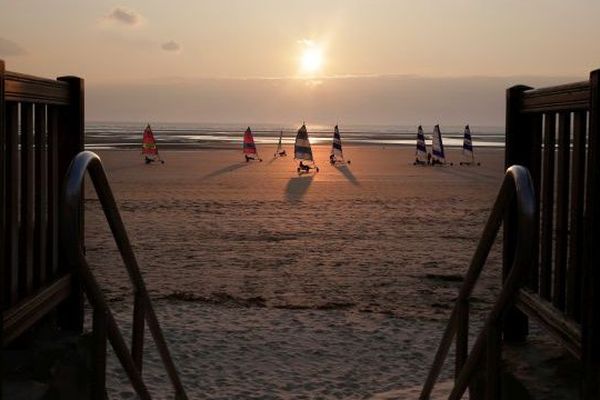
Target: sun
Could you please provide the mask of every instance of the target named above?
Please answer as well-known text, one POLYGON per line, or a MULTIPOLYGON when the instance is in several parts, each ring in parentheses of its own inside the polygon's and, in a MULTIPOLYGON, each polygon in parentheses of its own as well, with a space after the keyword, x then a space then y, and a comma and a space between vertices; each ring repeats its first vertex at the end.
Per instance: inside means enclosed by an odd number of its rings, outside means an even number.
POLYGON ((314 74, 320 71, 323 65, 323 53, 321 48, 315 44, 311 42, 306 42, 302 54, 300 58, 300 69, 303 73, 308 74, 314 74))

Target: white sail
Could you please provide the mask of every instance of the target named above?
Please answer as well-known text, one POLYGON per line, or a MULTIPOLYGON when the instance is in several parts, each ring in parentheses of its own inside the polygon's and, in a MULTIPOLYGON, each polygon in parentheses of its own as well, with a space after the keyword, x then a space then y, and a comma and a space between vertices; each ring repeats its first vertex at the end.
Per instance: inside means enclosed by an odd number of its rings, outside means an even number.
POLYGON ((436 125, 434 128, 432 140, 432 160, 441 163, 445 163, 445 154, 443 144, 442 137, 439 125, 436 125))

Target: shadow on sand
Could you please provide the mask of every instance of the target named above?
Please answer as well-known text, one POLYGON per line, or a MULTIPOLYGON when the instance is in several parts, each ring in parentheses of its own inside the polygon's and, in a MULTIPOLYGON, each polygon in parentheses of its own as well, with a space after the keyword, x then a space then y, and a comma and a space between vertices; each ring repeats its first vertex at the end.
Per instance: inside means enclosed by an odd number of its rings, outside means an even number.
POLYGON ((359 182, 354 175, 347 165, 341 164, 343 165, 336 165, 335 167, 339 172, 343 174, 346 179, 351 183, 356 186, 360 186, 359 182))
POLYGON ((288 182, 286 189, 285 195, 287 201, 299 201, 303 198, 310 186, 313 180, 314 176, 312 175, 307 175, 291 178, 288 182))
POLYGON ((231 172, 249 165, 249 163, 245 162, 240 162, 222 168, 212 172, 202 177, 201 180, 205 180, 208 179, 224 174, 231 172))

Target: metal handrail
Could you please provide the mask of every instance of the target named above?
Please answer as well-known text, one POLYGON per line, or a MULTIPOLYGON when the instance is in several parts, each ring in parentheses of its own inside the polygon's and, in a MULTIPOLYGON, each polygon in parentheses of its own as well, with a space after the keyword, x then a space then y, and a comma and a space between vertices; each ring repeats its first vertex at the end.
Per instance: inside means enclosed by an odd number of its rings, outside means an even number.
POLYGON ((496 324, 505 309, 515 301, 525 273, 530 266, 533 253, 534 225, 536 205, 535 194, 530 173, 526 167, 515 165, 507 169, 503 182, 461 288, 459 294, 435 356, 434 361, 421 391, 420 400, 428 400, 440 373, 457 330, 457 322, 460 310, 469 299, 485 264, 491 248, 494 243, 507 210, 512 201, 516 200, 516 207, 518 215, 518 236, 515 254, 510 271, 504 283, 498 298, 488 316, 484 326, 477 338, 472 350, 457 374, 454 387, 448 400, 457 400, 462 397, 473 377, 476 369, 483 356, 485 341, 491 330, 496 328, 496 324))
POLYGON ((100 159, 94 152, 82 151, 74 158, 67 171, 64 192, 62 233, 65 250, 69 264, 75 267, 80 276, 88 298, 94 310, 105 316, 108 338, 134 389, 141 399, 151 399, 151 397, 141 377, 144 319, 148 326, 175 391, 175 399, 186 400, 187 396, 180 379, 161 330, 126 231, 100 159), (132 349, 130 353, 108 304, 91 270, 84 253, 80 229, 81 193, 86 170, 90 176, 107 220, 127 270, 135 294, 132 349))

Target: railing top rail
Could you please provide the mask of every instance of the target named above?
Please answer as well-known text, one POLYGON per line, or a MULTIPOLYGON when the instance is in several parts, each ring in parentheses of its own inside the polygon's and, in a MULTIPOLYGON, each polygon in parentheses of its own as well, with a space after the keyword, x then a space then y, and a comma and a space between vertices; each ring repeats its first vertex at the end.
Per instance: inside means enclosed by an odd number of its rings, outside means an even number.
POLYGON ((585 110, 589 108, 590 92, 590 88, 589 81, 583 81, 574 83, 561 85, 530 90, 523 92, 521 107, 521 112, 540 112, 585 110))
POLYGON ((188 399, 167 346, 149 297, 131 245, 100 158, 93 152, 83 151, 76 156, 69 167, 65 183, 62 231, 66 254, 70 264, 77 267, 92 306, 105 315, 111 344, 138 395, 143 399, 151 399, 141 375, 127 347, 105 298, 93 274, 83 251, 81 235, 79 229, 79 223, 82 186, 86 172, 90 175, 93 184, 114 238, 121 254, 135 292, 145 303, 144 316, 166 371, 175 390, 175 399, 180 400, 188 399))
POLYGON ((531 260, 534 229, 534 219, 536 207, 534 190, 531 177, 526 167, 515 165, 507 169, 503 182, 462 285, 457 299, 420 396, 420 400, 428 400, 441 371, 456 332, 456 321, 459 304, 469 299, 486 262, 487 258, 498 233, 508 206, 516 199, 518 218, 518 240, 511 271, 482 331, 458 378, 457 383, 452 393, 460 398, 470 379, 475 363, 481 354, 483 342, 481 338, 491 323, 503 310, 515 295, 514 291, 519 287, 520 279, 527 268, 531 260))
POLYGON ((14 72, 6 71, 4 75, 5 83, 5 97, 6 101, 27 102, 60 105, 68 105, 72 102, 68 83, 62 81, 43 78, 14 72))

